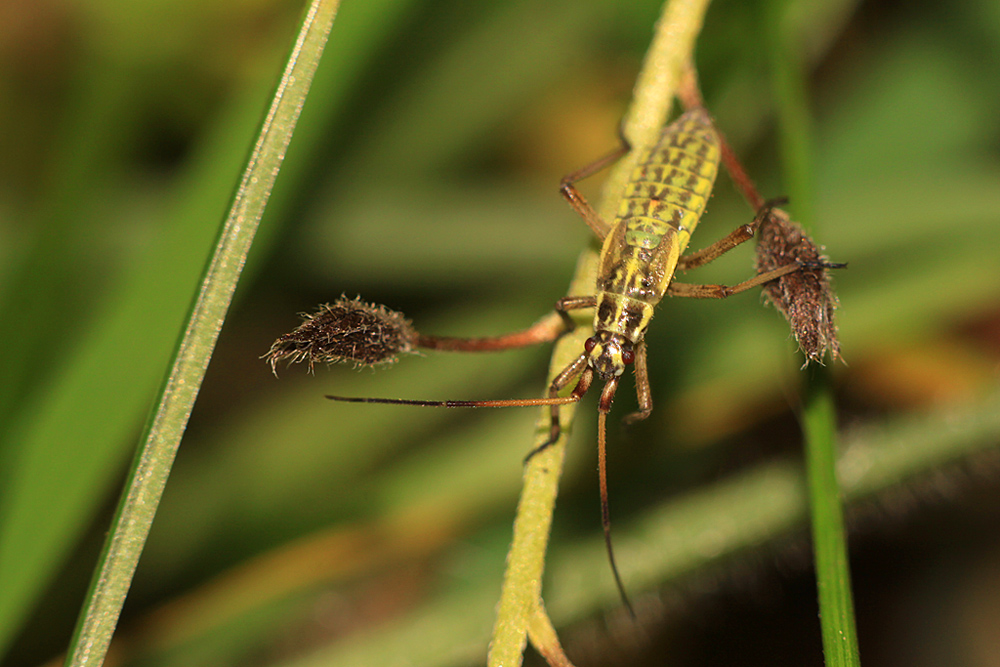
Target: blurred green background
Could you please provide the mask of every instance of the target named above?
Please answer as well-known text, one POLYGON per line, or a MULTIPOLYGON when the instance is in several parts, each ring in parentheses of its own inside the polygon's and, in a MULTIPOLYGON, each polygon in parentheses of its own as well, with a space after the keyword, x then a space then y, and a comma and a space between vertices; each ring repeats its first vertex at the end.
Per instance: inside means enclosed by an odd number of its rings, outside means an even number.
MULTIPOLYGON (((615 146, 617 127, 660 6, 656 1, 345 2, 186 434, 109 659, 113 665, 478 665, 484 655, 535 411, 445 411, 329 404, 323 393, 438 399, 534 396, 544 385, 546 349, 476 356, 429 353, 383 371, 291 367, 274 377, 259 355, 318 303, 356 294, 405 312, 425 334, 490 335, 529 325, 561 297, 589 232, 556 193, 559 178, 615 146)), ((812 210, 789 210, 810 220, 832 259, 851 263, 836 275, 844 364, 834 364, 845 439, 862 468, 868 451, 898 451, 902 464, 867 487, 850 515, 862 659, 869 665, 995 665, 1000 648, 1000 423, 1000 6, 993 0, 957 3, 717 1, 710 10, 696 54, 708 104, 767 197, 786 193, 792 175, 782 175, 771 64, 775 35, 784 35, 806 64, 813 132, 812 210)), ((302 5, 282 0, 147 2, 16 0, 0 4, 0 376, 0 644, 4 665, 40 665, 64 651, 135 443, 291 40, 302 5)), ((623 574, 642 612, 641 633, 620 618, 613 593, 577 602, 559 583, 592 571, 608 582, 600 551, 592 399, 581 410, 557 512, 547 602, 576 664, 822 664, 805 525, 794 519, 757 537, 721 538, 681 566, 642 553, 644 526, 706 498, 725 516, 726 486, 796 474, 799 444, 794 413, 801 363, 781 319, 751 294, 722 303, 664 302, 649 333, 654 415, 634 428, 610 427, 610 485, 623 574)), ((752 215, 723 176, 693 246, 706 245, 752 215)), ((689 282, 736 282, 750 273, 752 250, 746 247, 683 279, 689 282)), ((626 415, 636 398, 623 387, 614 413, 626 415)))

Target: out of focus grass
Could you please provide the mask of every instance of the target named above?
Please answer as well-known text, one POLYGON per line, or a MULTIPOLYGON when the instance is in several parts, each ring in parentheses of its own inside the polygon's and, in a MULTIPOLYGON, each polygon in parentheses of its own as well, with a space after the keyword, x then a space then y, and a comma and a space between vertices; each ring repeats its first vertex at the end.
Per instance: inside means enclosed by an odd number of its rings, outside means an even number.
MULTIPOLYGON (((528 325, 561 295, 588 232, 556 195, 557 179, 614 145, 615 129, 660 3, 563 2, 417 3, 374 1, 344 5, 189 429, 127 608, 114 660, 129 664, 279 664, 312 659, 330 664, 471 664, 482 661, 534 412, 457 412, 328 404, 323 393, 431 398, 526 397, 540 392, 546 351, 410 358, 388 372, 289 368, 276 380, 258 357, 302 312, 345 291, 402 309, 427 333, 486 334, 528 325)), ((0 10, 0 289, 0 640, 10 665, 38 664, 64 650, 127 461, 292 34, 298 3, 9 3, 0 10)), ((877 498, 854 551, 862 657, 866 664, 938 664, 987 656, 999 607, 985 592, 1000 572, 995 514, 973 506, 997 506, 995 397, 1000 350, 1000 149, 1000 16, 989 0, 944 7, 815 1, 793 21, 808 63, 817 143, 814 213, 830 256, 851 266, 837 275, 845 366, 835 366, 852 498, 877 498), (891 568, 878 553, 900 556, 891 568)), ((749 295, 727 303, 664 303, 651 328, 650 364, 656 410, 647 424, 611 432, 612 499, 622 573, 655 631, 638 645, 587 645, 594 632, 565 632, 574 660, 698 664, 727 661, 726 645, 745 663, 820 660, 814 610, 797 611, 810 622, 779 626, 779 598, 794 605, 802 524, 795 430, 786 407, 799 382, 796 356, 780 320, 749 295), (762 577, 763 603, 737 592, 762 577)), ((721 0, 711 10, 697 52, 708 103, 769 197, 790 187, 779 176, 762 7, 721 0)), ((585 404, 560 500, 545 591, 556 624, 593 618, 616 603, 601 553, 590 419, 585 404)), ((723 178, 694 244, 695 248, 750 217, 723 178)), ((749 248, 684 279, 702 282, 737 280, 751 270, 749 248)), ((615 413, 626 414, 634 400, 623 389, 615 413)))

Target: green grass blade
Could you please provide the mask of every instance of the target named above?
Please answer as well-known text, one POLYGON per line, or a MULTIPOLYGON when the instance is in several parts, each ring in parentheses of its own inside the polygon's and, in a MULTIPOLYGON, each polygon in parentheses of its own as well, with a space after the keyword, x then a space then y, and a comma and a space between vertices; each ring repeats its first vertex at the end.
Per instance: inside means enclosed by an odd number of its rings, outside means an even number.
POLYGON ((803 417, 803 428, 806 451, 809 503, 820 612, 821 628, 826 665, 847 666, 860 664, 840 486, 836 473, 837 446, 835 409, 828 371, 823 368, 812 369, 803 417))
POLYGON ((313 0, 306 13, 294 47, 223 227, 176 353, 171 371, 164 384, 158 405, 147 426, 143 445, 138 453, 83 610, 67 658, 67 665, 102 664, 177 450, 258 225, 303 106, 339 4, 336 0, 313 0))
MULTIPOLYGON (((860 665, 840 486, 836 475, 837 441, 836 416, 830 375, 824 368, 812 369, 808 384, 802 418, 810 513, 825 664, 839 667, 860 665)), ((778 102, 781 154, 795 217, 809 227, 814 219, 814 177, 812 165, 812 132, 805 82, 806 65, 800 52, 791 46, 792 32, 785 28, 791 4, 783 0, 769 2, 766 22, 770 32, 769 46, 773 84, 778 102)))

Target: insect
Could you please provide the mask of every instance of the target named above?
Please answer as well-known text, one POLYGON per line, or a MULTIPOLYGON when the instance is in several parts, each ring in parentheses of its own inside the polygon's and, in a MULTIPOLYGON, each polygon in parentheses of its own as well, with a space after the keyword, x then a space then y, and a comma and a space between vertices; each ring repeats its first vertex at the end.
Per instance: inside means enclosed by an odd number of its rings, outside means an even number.
MULTIPOLYGON (((665 297, 724 298, 801 270, 832 268, 828 263, 807 267, 795 261, 761 273, 737 285, 696 285, 673 282, 675 271, 698 268, 751 238, 777 202, 765 203, 752 221, 704 249, 685 255, 685 250, 704 211, 717 174, 721 155, 721 140, 704 108, 692 108, 666 127, 656 143, 642 152, 628 181, 615 219, 609 224, 590 205, 574 185, 626 154, 626 146, 563 179, 560 191, 603 243, 594 294, 564 297, 555 304, 556 317, 548 317, 528 329, 503 336, 487 338, 457 338, 411 335, 414 347, 463 351, 502 350, 550 341, 573 327, 570 310, 594 308, 594 335, 587 339, 582 352, 551 381, 546 398, 494 400, 443 401, 327 396, 334 401, 453 407, 552 406, 549 439, 530 454, 529 458, 557 440, 560 434, 559 406, 580 401, 596 380, 603 383, 598 410, 598 453, 602 524, 611 567, 621 596, 628 603, 612 550, 606 470, 606 421, 622 375, 628 366, 634 366, 639 409, 625 418, 626 424, 647 418, 654 409, 648 374, 645 334, 656 306, 665 297), (575 381, 575 386, 566 397, 559 394, 575 381)), ((281 355, 271 355, 272 364, 281 355)))

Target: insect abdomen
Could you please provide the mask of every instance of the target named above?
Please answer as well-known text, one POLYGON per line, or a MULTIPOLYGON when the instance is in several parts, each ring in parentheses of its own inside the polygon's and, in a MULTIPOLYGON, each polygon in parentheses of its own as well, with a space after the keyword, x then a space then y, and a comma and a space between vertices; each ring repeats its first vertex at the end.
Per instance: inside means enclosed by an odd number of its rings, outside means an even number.
POLYGON ((619 220, 627 225, 625 240, 627 245, 649 249, 657 247, 672 228, 677 233, 680 253, 684 250, 697 223, 704 211, 715 180, 720 159, 719 141, 708 114, 702 108, 687 112, 664 130, 658 143, 642 156, 627 185, 618 213, 619 220))

